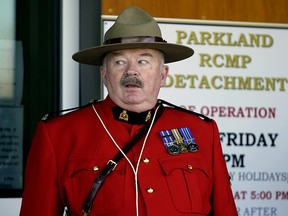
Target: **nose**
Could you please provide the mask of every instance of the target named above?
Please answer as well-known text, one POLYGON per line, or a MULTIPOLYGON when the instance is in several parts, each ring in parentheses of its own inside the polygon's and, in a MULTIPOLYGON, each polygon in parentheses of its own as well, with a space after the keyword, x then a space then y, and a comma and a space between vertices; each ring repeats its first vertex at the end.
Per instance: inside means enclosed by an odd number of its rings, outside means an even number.
POLYGON ((133 63, 130 62, 127 67, 126 72, 125 70, 125 74, 130 75, 139 75, 139 72, 137 68, 137 64, 133 63))

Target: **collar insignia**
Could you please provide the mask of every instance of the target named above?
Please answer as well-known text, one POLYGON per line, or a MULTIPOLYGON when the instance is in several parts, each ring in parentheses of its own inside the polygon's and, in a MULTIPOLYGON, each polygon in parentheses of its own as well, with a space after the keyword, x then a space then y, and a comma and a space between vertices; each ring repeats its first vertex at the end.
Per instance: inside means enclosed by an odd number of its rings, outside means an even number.
POLYGON ((149 121, 151 117, 151 111, 149 111, 145 119, 145 122, 149 121))
POLYGON ((129 117, 126 110, 122 110, 124 111, 120 113, 119 118, 120 119, 126 121, 128 121, 129 117))

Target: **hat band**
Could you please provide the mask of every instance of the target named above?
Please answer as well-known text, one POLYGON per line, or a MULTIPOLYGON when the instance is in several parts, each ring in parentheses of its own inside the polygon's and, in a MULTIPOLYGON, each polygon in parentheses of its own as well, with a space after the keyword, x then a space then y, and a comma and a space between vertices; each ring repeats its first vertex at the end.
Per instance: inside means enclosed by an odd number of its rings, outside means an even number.
POLYGON ((161 42, 168 43, 164 39, 160 37, 142 36, 137 36, 135 37, 121 37, 117 38, 109 39, 104 42, 104 45, 112 44, 125 43, 141 43, 146 42, 150 43, 157 42, 161 42))

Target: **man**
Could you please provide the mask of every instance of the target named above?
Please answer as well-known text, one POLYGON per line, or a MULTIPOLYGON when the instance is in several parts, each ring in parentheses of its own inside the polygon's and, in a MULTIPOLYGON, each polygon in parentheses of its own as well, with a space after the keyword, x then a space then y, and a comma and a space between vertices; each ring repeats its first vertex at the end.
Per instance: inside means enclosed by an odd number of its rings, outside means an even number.
POLYGON ((101 65, 101 75, 104 83, 108 90, 108 95, 105 100, 96 102, 65 115, 40 122, 35 135, 28 158, 22 206, 20 215, 25 216, 37 215, 48 216, 62 215, 64 207, 68 208, 69 215, 85 215, 97 215, 154 216, 163 215, 167 216, 188 215, 236 216, 237 214, 230 186, 228 173, 222 152, 216 123, 207 117, 181 109, 158 99, 158 94, 168 73, 168 66, 164 64, 181 60, 192 56, 194 52, 189 47, 168 43, 162 39, 161 31, 153 18, 138 7, 129 7, 121 13, 113 26, 106 32, 104 45, 83 50, 73 55, 73 59, 81 63, 96 65, 101 65), (128 143, 130 147, 124 146, 128 143))

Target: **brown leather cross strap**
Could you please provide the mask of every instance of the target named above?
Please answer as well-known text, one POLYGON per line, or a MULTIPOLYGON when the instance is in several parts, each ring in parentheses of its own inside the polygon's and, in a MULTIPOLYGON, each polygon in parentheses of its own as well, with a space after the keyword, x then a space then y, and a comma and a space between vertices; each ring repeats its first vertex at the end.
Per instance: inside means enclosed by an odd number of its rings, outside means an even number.
MULTIPOLYGON (((101 170, 99 174, 94 181, 92 186, 82 206, 82 208, 84 216, 88 215, 90 211, 95 197, 97 192, 109 174, 114 170, 118 163, 124 156, 120 150, 114 157, 114 158, 108 161, 106 166, 101 170)), ((146 134, 152 122, 151 118, 145 125, 141 127, 127 144, 123 147, 122 151, 126 154, 130 151, 135 144, 146 134)), ((161 102, 162 101, 158 101, 158 105, 157 106, 158 110, 156 114, 154 122, 156 122, 164 111, 164 108, 161 102)))

